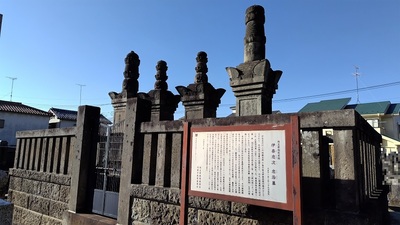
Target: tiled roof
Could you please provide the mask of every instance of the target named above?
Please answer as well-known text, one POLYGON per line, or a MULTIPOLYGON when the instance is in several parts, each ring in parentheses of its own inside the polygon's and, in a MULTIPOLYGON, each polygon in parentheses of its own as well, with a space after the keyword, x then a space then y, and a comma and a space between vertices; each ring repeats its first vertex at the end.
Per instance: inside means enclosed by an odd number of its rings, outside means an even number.
POLYGON ((48 112, 25 105, 21 103, 15 102, 6 101, 0 100, 0 112, 6 112, 17 113, 34 115, 45 116, 50 117, 51 116, 48 112))
POLYGON ((390 105, 391 105, 390 101, 384 101, 380 102, 366 103, 360 104, 350 105, 345 108, 348 109, 355 109, 356 111, 362 115, 371 114, 386 114, 387 110, 388 110, 390 105))
POLYGON ((49 114, 50 113, 57 117, 58 119, 63 120, 70 120, 75 121, 77 118, 77 111, 62 109, 54 108, 50 108, 49 110, 49 114))
POLYGON ((314 112, 319 111, 336 110, 340 110, 344 108, 348 104, 351 99, 352 98, 341 98, 343 99, 324 100, 314 103, 310 103, 304 106, 299 112, 314 112))
MULTIPOLYGON (((77 119, 77 111, 63 109, 55 108, 50 108, 48 112, 54 115, 59 119, 61 120, 65 120, 76 121, 77 119)), ((100 115, 100 122, 104 124, 110 124, 113 123, 102 115, 100 115)))

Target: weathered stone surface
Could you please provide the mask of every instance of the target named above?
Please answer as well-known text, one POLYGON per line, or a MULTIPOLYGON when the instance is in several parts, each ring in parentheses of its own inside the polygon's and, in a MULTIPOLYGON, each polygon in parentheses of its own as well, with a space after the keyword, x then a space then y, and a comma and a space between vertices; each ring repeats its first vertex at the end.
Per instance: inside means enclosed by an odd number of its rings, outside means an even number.
POLYGON ((232 214, 241 215, 245 215, 247 214, 249 209, 249 205, 244 203, 242 203, 232 202, 231 205, 231 212, 232 214))
POLYGON ((39 181, 31 180, 27 179, 23 179, 22 184, 22 191, 26 193, 37 195, 41 194, 40 193, 41 182, 39 181))
POLYGON ((132 216, 131 214, 132 221, 137 222, 149 223, 151 219, 150 216, 150 202, 149 200, 139 199, 135 198, 133 201, 132 210, 132 216))
POLYGON ((25 179, 26 178, 39 181, 43 181, 48 182, 50 179, 50 173, 36 171, 26 170, 20 170, 23 171, 22 175, 25 179))
POLYGON ((36 196, 32 195, 30 196, 29 197, 29 209, 38 213, 39 213, 47 215, 49 214, 49 209, 50 201, 51 200, 36 196))
POLYGON ((56 201, 50 201, 50 203, 49 216, 52 217, 59 219, 61 219, 63 218, 63 214, 67 209, 68 211, 68 205, 65 203, 60 202, 56 201))
POLYGON ((57 219, 44 215, 43 214, 41 224, 39 225, 60 225, 64 224, 62 222, 62 220, 57 219))
POLYGON ((13 205, 26 208, 28 208, 28 201, 29 195, 23 192, 15 191, 13 191, 12 193, 12 197, 11 201, 15 204, 13 205))
POLYGON ((168 201, 169 203, 180 204, 180 200, 181 190, 177 188, 170 188, 169 190, 168 201))
POLYGON ((191 207, 202 209, 204 209, 220 212, 230 213, 230 202, 223 200, 211 199, 202 197, 190 196, 189 196, 188 200, 190 208, 191 207))
POLYGON ((19 207, 15 205, 14 204, 13 217, 13 223, 16 224, 22 224, 21 222, 23 218, 22 217, 22 212, 23 208, 19 207))
POLYGON ((171 224, 179 224, 179 217, 180 207, 175 205, 166 204, 157 202, 152 202, 150 203, 151 209, 151 224, 166 224, 164 225, 171 224))
POLYGON ((65 185, 70 185, 71 183, 71 177, 67 175, 57 174, 51 174, 50 179, 51 182, 53 183, 65 185))
POLYGON ((22 191, 22 178, 18 177, 11 176, 10 178, 9 185, 9 189, 15 190, 18 191, 22 191))
POLYGON ((187 217, 188 217, 187 219, 188 225, 197 225, 198 223, 198 217, 197 212, 198 214, 198 210, 194 208, 188 208, 188 213, 187 217))
POLYGON ((62 202, 69 203, 70 197, 70 186, 62 185, 60 187, 59 198, 58 200, 62 202))
POLYGON ((168 201, 170 194, 169 188, 151 186, 143 185, 132 185, 131 194, 131 196, 135 197, 140 198, 155 200, 164 201, 168 201))
POLYGON ((13 217, 13 224, 20 225, 32 225, 41 224, 42 215, 33 211, 29 210, 16 206, 15 207, 13 217))
POLYGON ((198 213, 198 224, 210 225, 217 224, 230 224, 229 221, 229 215, 220 213, 216 213, 207 211, 199 210, 198 213))
POLYGON ((41 189, 40 194, 42 197, 57 201, 59 200, 60 189, 60 185, 51 183, 47 183, 43 182, 41 186, 41 189))

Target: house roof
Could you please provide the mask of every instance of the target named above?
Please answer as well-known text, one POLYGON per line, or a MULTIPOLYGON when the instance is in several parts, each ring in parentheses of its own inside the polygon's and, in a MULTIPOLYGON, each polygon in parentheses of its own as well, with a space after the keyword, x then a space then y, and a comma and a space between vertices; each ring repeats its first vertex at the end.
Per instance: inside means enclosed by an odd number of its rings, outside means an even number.
POLYGON ((15 113, 26 114, 42 116, 50 117, 51 116, 48 112, 38 109, 25 105, 21 103, 17 102, 6 101, 0 100, 0 112, 6 112, 15 113))
POLYGON ((55 108, 50 108, 49 111, 49 113, 53 114, 55 116, 59 119, 63 120, 67 120, 76 121, 77 119, 77 111, 63 109, 55 108))
POLYGON ((359 113, 363 115, 368 114, 386 114, 388 109, 391 104, 390 101, 381 101, 383 102, 379 102, 367 103, 350 105, 345 109, 354 109, 359 113))
POLYGON ((399 115, 400 113, 400 104, 391 104, 388 109, 386 113, 389 114, 395 114, 399 115))
POLYGON ((339 110, 344 109, 349 102, 350 102, 351 98, 341 98, 343 99, 324 100, 314 103, 309 103, 302 108, 299 112, 311 112, 320 111, 335 110, 339 110))
MULTIPOLYGON (((61 120, 65 120, 76 121, 77 119, 77 111, 71 110, 62 109, 56 108, 50 108, 49 111, 49 113, 53 114, 55 116, 59 119, 61 120)), ((102 115, 100 115, 100 122, 106 124, 110 124, 113 123, 102 115)))
POLYGON ((299 112, 310 112, 330 110, 350 109, 354 109, 362 115, 373 114, 400 114, 400 104, 393 104, 389 101, 374 102, 372 103, 353 104, 347 105, 351 98, 341 98, 343 99, 324 100, 317 102, 313 103, 309 103, 302 108, 299 112))

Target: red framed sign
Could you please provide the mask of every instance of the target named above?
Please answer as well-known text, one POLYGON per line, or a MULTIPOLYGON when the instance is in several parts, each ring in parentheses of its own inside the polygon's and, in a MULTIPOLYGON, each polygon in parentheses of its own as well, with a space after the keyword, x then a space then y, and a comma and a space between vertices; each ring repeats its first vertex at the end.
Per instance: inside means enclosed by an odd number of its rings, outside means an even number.
MULTIPOLYGON (((185 139, 184 143, 182 177, 182 199, 186 199, 187 195, 212 198, 244 203, 285 210, 293 211, 294 224, 301 224, 300 183, 299 129, 297 116, 291 116, 291 123, 279 125, 248 125, 230 126, 196 127, 190 128, 188 124, 185 125, 184 134, 185 139)), ((186 200, 180 206, 184 208, 180 211, 186 211, 186 200)), ((185 224, 182 220, 181 224, 185 224)))

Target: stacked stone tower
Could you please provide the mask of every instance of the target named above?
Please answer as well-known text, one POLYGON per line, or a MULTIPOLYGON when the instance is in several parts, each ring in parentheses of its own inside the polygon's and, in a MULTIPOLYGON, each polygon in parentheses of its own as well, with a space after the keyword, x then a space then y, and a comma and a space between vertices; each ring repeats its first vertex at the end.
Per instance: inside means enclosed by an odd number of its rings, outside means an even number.
POLYGON ((235 68, 231 67, 226 67, 230 80, 230 85, 236 97, 236 115, 241 116, 271 114, 272 112, 272 99, 278 86, 278 82, 282 74, 282 71, 275 71, 271 69, 270 63, 265 57, 265 49, 266 39, 264 30, 265 16, 264 7, 257 5, 247 8, 245 18, 246 32, 244 40, 244 62, 235 68))

